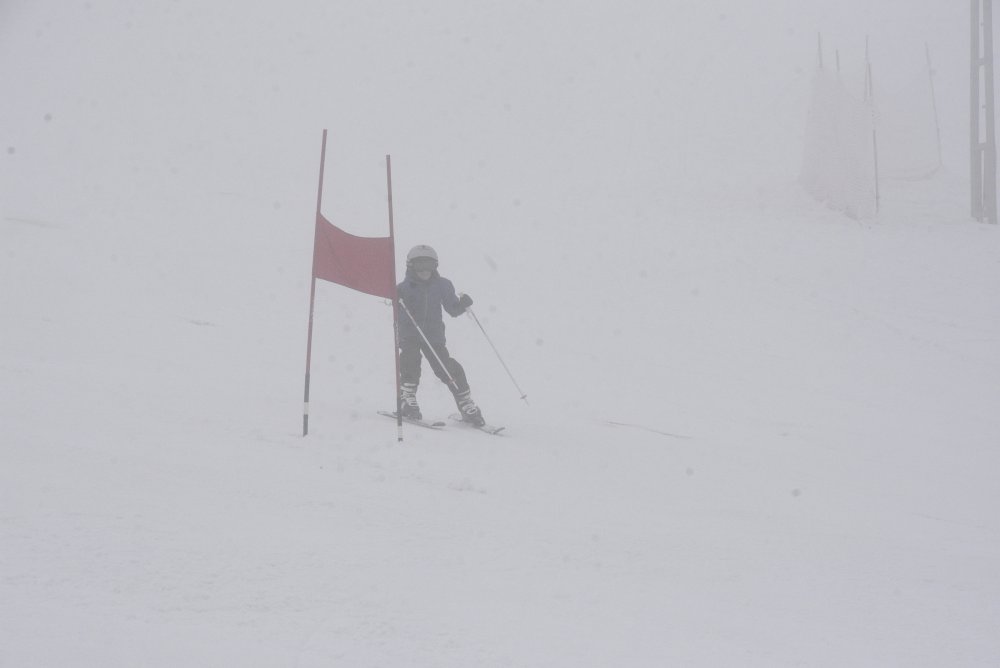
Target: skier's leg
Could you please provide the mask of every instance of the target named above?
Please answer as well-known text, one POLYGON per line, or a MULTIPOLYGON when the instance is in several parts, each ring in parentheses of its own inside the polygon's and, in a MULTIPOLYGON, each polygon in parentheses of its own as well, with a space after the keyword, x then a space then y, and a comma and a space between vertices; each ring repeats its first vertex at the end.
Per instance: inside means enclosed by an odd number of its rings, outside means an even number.
POLYGON ((424 353, 434 373, 442 382, 446 384, 453 393, 468 391, 468 385, 464 369, 449 353, 444 344, 434 343, 433 351, 424 349, 424 353))
POLYGON ((453 393, 458 409, 464 420, 480 426, 486 424, 481 411, 471 397, 471 392, 464 369, 458 361, 452 358, 443 344, 434 344, 435 355, 429 352, 425 353, 437 377, 447 384, 453 393), (437 363, 440 357, 441 364, 437 363), (444 364, 444 370, 440 365, 444 364))
POLYGON ((418 341, 404 340, 400 342, 400 382, 401 410, 404 417, 422 419, 422 415, 416 398, 416 394, 421 374, 421 347, 418 341))

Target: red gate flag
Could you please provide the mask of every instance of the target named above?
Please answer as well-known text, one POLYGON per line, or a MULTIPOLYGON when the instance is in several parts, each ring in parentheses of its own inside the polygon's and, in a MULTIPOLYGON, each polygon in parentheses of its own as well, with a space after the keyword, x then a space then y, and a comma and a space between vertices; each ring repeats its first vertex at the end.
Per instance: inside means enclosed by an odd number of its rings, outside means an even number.
MULTIPOLYGON (((386 154, 386 171, 388 198, 389 237, 359 237, 348 233, 329 222, 321 213, 327 132, 323 129, 315 225, 312 277, 311 282, 304 391, 303 436, 308 435, 309 413, 310 377, 316 280, 320 279, 339 284, 364 293, 397 301, 395 263, 390 156, 386 154)), ((399 386, 399 352, 394 339, 395 377, 398 440, 403 441, 399 386)), ((398 312, 393 308, 394 330, 398 332, 398 312)))
POLYGON ((342 285, 369 294, 390 299, 396 298, 396 286, 394 280, 394 245, 392 237, 358 237, 341 230, 317 213, 314 247, 314 277, 342 285))

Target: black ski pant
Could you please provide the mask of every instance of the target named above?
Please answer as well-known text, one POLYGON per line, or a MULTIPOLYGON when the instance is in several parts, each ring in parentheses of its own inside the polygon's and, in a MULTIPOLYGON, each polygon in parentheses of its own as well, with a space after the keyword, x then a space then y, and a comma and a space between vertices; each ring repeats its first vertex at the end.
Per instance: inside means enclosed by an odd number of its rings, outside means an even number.
POLYGON ((434 373, 441 381, 445 383, 455 395, 469 391, 469 387, 464 370, 460 363, 451 356, 443 343, 433 343, 433 353, 424 341, 418 340, 406 339, 400 342, 400 369, 401 383, 418 385, 421 377, 421 366, 422 358, 426 357, 434 373))

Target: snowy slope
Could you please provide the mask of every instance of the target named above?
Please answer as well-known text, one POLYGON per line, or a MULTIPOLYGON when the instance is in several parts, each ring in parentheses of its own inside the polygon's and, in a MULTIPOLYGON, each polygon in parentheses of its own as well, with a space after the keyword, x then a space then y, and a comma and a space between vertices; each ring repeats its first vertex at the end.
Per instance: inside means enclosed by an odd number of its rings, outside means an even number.
MULTIPOLYGON (((722 12, 703 3, 320 3, 130 3, 7 3, 0 10, 0 81, 17 94, 0 96, 0 318, 0 666, 696 666, 995 665, 1000 659, 1000 526, 996 522, 1000 383, 1000 230, 968 220, 962 153, 967 16, 943 3, 766 2, 722 12), (442 271, 476 299, 477 313, 530 398, 526 406, 472 321, 449 321, 449 347, 465 366, 489 421, 509 425, 503 439, 464 430, 407 430, 404 443, 375 411, 392 403, 391 313, 381 300, 322 283, 317 292, 310 437, 299 435, 319 139, 324 126, 332 131, 323 212, 357 235, 385 233, 384 155, 392 152, 398 246, 430 242, 442 256, 442 271), (807 198, 795 184, 817 28, 847 46, 871 31, 880 62, 934 38, 948 169, 928 182, 885 182, 882 214, 870 222, 851 221, 807 198), (907 31, 894 23, 906 7, 907 31)), ((428 382, 420 390, 425 413, 438 417, 452 409, 445 388, 428 382)))

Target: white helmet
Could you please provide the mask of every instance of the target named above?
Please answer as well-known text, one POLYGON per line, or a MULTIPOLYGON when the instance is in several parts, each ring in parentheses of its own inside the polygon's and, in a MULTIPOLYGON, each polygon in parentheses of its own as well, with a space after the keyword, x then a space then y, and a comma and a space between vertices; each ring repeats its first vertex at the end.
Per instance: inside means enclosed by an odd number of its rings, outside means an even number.
POLYGON ((431 247, 427 245, 416 245, 407 253, 407 266, 412 265, 413 261, 419 258, 425 258, 433 260, 435 264, 438 262, 438 257, 436 251, 431 247))

